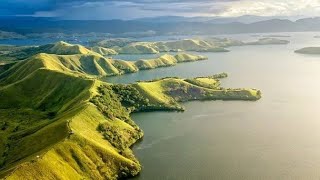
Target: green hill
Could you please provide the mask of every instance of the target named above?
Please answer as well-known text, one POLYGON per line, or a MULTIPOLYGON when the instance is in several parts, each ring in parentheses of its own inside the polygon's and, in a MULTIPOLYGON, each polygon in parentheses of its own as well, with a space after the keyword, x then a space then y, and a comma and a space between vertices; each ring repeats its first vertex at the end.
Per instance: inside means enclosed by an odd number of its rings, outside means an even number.
MULTIPOLYGON (((0 122, 1 128, 0 147, 0 176, 7 176, 7 179, 15 179, 23 177, 26 179, 84 179, 112 179, 123 176, 135 175, 140 171, 141 167, 132 154, 129 146, 142 136, 142 133, 136 125, 129 119, 125 119, 129 124, 120 119, 111 119, 107 117, 92 104, 88 101, 98 93, 97 87, 105 83, 71 74, 58 69, 54 70, 41 67, 32 71, 25 72, 25 76, 14 82, 0 87, 0 113, 1 117, 0 122), (122 149, 113 146, 111 141, 104 140, 102 133, 96 130, 100 124, 107 124, 115 131, 121 135, 121 138, 127 139, 122 149)), ((129 117, 128 113, 121 105, 119 100, 111 90, 107 92, 112 95, 112 99, 108 99, 111 103, 103 105, 112 107, 113 111, 117 111, 129 117)))
POLYGON ((101 76, 108 76, 117 75, 125 73, 133 73, 141 70, 161 67, 174 65, 177 63, 201 60, 207 59, 203 56, 184 54, 179 54, 175 56, 168 55, 164 55, 156 59, 146 60, 141 60, 134 62, 130 61, 116 60, 108 59, 98 54, 84 54, 68 55, 64 55, 48 54, 42 53, 33 56, 24 61, 21 61, 15 64, 12 68, 7 71, 2 73, 0 71, 0 85, 6 83, 11 83, 19 80, 25 77, 40 68, 46 68, 52 70, 61 71, 65 73, 74 74, 81 76, 90 76, 94 77, 101 76))
MULTIPOLYGON (((141 166, 133 154, 130 148, 136 141, 142 138, 143 132, 130 117, 130 113, 141 111, 168 110, 184 110, 179 102, 194 100, 257 100, 261 98, 261 92, 255 89, 226 89, 220 87, 219 79, 227 76, 226 74, 190 79, 168 78, 126 85, 111 84, 97 80, 95 76, 118 74, 125 72, 135 72, 148 66, 153 68, 171 65, 178 63, 206 59, 205 57, 186 54, 170 55, 165 55, 156 59, 143 61, 142 65, 136 65, 142 61, 135 62, 107 59, 98 54, 93 54, 77 47, 69 47, 83 54, 63 55, 41 53, 30 57, 13 65, 4 70, 0 75, 0 178, 34 180, 41 179, 119 179, 137 175, 141 170, 141 166)), ((54 50, 61 53, 66 53, 66 51, 55 46, 54 50)))
POLYGON ((195 84, 187 79, 173 78, 165 78, 163 79, 136 83, 134 86, 136 88, 140 91, 143 96, 147 97, 150 101, 152 109, 159 109, 163 108, 168 109, 174 109, 179 110, 183 109, 178 102, 182 102, 196 100, 246 100, 253 101, 257 100, 261 98, 261 93, 259 90, 251 89, 230 89, 220 88, 220 84, 218 80, 213 78, 194 78, 202 83, 195 84))
POLYGON ((241 44, 237 41, 233 41, 226 39, 210 39, 210 41, 194 39, 185 39, 183 40, 172 41, 156 42, 137 42, 131 43, 123 47, 119 48, 113 48, 120 54, 156 54, 162 52, 170 52, 189 51, 212 52, 227 52, 229 51, 223 48, 229 46, 233 45, 237 45, 241 44))
POLYGON ((15 48, 18 50, 14 50, 7 54, 1 56, 2 58, 12 60, 10 61, 19 60, 23 60, 40 53, 44 53, 60 55, 65 55, 86 54, 93 54, 97 55, 99 53, 92 51, 81 45, 75 45, 71 44, 61 41, 58 42, 54 44, 50 44, 39 46, 35 46, 20 48, 15 48))
POLYGON ((91 50, 104 56, 115 55, 119 54, 114 50, 109 48, 100 47, 96 46, 94 47, 92 47, 91 50))
POLYGON ((178 63, 189 62, 193 61, 206 60, 207 58, 203 56, 196 55, 192 55, 183 53, 184 54, 178 54, 174 56, 172 55, 166 54, 161 56, 161 57, 154 59, 145 60, 141 60, 137 61, 134 63, 137 68, 141 70, 152 69, 161 67, 172 66, 176 65, 178 63))
POLYGON ((94 53, 90 50, 81 45, 75 45, 71 44, 61 41, 56 43, 47 51, 49 52, 42 52, 45 53, 49 53, 61 55, 65 55, 80 54, 90 54, 94 53))
POLYGON ((121 48, 115 50, 120 54, 155 54, 159 53, 159 52, 155 46, 151 43, 133 43, 131 44, 130 44, 121 48))
POLYGON ((90 54, 84 55, 80 54, 74 55, 64 55, 48 54, 42 53, 31 57, 24 61, 22 61, 16 64, 10 69, 4 73, 0 74, 0 84, 3 82, 14 82, 19 80, 25 77, 32 72, 40 68, 46 68, 52 70, 56 70, 61 71, 67 73, 71 73, 79 75, 103 76, 116 75, 120 73, 112 64, 109 59, 107 59, 99 55, 95 54, 90 54), (6 77, 2 79, 2 77, 6 77))

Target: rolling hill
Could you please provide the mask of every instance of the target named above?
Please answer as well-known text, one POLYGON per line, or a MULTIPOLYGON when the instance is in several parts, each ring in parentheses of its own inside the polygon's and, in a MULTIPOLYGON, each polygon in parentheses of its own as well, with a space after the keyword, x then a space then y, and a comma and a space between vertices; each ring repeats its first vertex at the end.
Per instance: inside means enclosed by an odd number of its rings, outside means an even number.
MULTIPOLYGON (((110 84, 96 79, 97 75, 116 74, 124 70, 119 68, 120 64, 132 70, 139 70, 138 62, 133 62, 107 59, 98 54, 89 52, 79 46, 57 43, 67 48, 55 47, 47 48, 64 55, 43 53, 37 54, 15 64, 0 72, 0 178, 11 179, 89 179, 119 179, 137 175, 142 170, 139 162, 134 156, 130 148, 135 142, 143 137, 143 132, 130 117, 130 113, 141 111, 170 110, 184 110, 179 102, 194 100, 247 100, 254 101, 261 98, 260 90, 253 89, 226 89, 220 87, 218 78, 227 76, 225 74, 207 77, 201 77, 191 80, 176 78, 167 78, 146 82, 124 85, 110 84), (83 53, 69 55, 68 47, 72 53, 83 53)), ((185 54, 180 54, 175 56, 168 55, 152 60, 145 60, 153 67, 161 67, 165 64, 170 64, 205 59, 205 57, 185 54)))

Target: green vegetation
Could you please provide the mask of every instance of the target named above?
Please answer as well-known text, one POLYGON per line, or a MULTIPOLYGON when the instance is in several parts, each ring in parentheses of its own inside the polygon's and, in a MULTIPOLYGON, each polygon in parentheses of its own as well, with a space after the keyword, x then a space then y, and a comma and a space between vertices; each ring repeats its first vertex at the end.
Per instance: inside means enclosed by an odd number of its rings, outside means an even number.
POLYGON ((90 43, 94 46, 98 46, 106 48, 123 47, 136 41, 124 38, 118 38, 116 39, 107 39, 94 42, 92 42, 90 43))
POLYGON ((178 63, 206 59, 205 57, 186 54, 179 54, 175 56, 165 55, 153 60, 146 60, 133 62, 108 59, 83 47, 60 42, 52 46, 47 46, 46 50, 61 54, 40 53, 4 68, 0 73, 0 178, 13 179, 71 179, 118 179, 137 175, 141 170, 141 166, 133 154, 130 148, 135 142, 143 136, 143 132, 130 117, 130 113, 144 111, 167 110, 181 111, 185 109, 178 102, 194 100, 258 100, 261 96, 260 90, 252 89, 226 89, 220 87, 219 78, 227 77, 226 73, 205 77, 200 77, 192 79, 167 78, 125 85, 110 84, 97 80, 95 76, 110 75, 133 72, 149 67, 153 68, 174 65, 178 63), (77 54, 67 55, 72 52, 77 54))
POLYGON ((96 46, 92 48, 91 49, 91 50, 104 56, 116 55, 118 54, 115 50, 108 48, 100 47, 96 46))
MULTIPOLYGON (((23 177, 27 179, 50 179, 54 178, 63 179, 83 178, 90 179, 114 179, 137 174, 141 168, 129 148, 142 134, 141 130, 129 119, 120 120, 110 119, 89 102, 90 98, 98 94, 97 88, 102 82, 90 79, 85 76, 80 76, 76 73, 66 71, 51 64, 53 60, 47 58, 48 54, 39 54, 37 61, 32 58, 17 64, 1 75, 0 98, 0 124, 1 128, 0 149, 0 177, 7 176, 7 179, 15 179, 23 177), (114 127, 118 133, 123 134, 120 141, 126 143, 121 146, 113 146, 115 141, 109 141, 102 138, 102 133, 97 131, 98 125, 108 123, 110 127, 114 127), (25 67, 25 71, 19 72, 25 67), (131 122, 129 124, 123 121, 131 122)), ((117 109, 124 108, 119 104, 111 107, 117 109)), ((112 102, 117 100, 112 98, 112 102)), ((128 116, 128 112, 123 111, 128 116)))
POLYGON ((13 47, 6 53, 0 56, 1 57, 5 59, 13 61, 22 60, 26 59, 40 53, 45 53, 59 55, 74 55, 79 54, 88 55, 90 54, 95 55, 99 55, 99 54, 93 51, 92 51, 81 45, 74 45, 61 41, 54 44, 50 44, 39 46, 24 47, 16 48, 18 47, 13 47))
POLYGON ((31 47, 13 52, 7 55, 16 59, 27 58, 25 61, 21 61, 9 71, 1 75, 1 70, 6 68, 10 65, 4 66, 0 66, 0 77, 6 76, 6 81, 12 78, 12 82, 17 80, 22 77, 39 68, 45 68, 62 71, 66 73, 76 74, 80 76, 84 76, 89 75, 93 77, 109 76, 118 75, 126 73, 133 73, 142 70, 155 68, 168 66, 172 66, 178 63, 201 60, 207 59, 203 56, 186 54, 177 54, 176 56, 164 55, 156 59, 142 60, 136 61, 136 62, 120 60, 116 60, 104 57, 102 56, 108 53, 116 54, 115 50, 98 47, 92 49, 92 51, 80 45, 73 45, 63 42, 56 42, 58 43, 35 47, 31 47))
POLYGON ((155 49, 156 48, 151 45, 153 44, 145 43, 135 43, 128 45, 121 48, 117 49, 117 52, 120 54, 155 54, 159 53, 159 51, 155 49))
MULTIPOLYGON (((225 48, 233 46, 256 45, 284 44, 288 44, 290 41, 278 39, 270 37, 260 39, 257 41, 251 42, 247 42, 247 43, 237 40, 230 39, 226 38, 218 38, 210 37, 203 39, 187 39, 171 41, 149 42, 135 42, 127 40, 123 42, 118 45, 118 42, 113 46, 107 44, 107 47, 112 48, 120 54, 155 54, 163 52, 173 52, 186 51, 209 52, 230 52, 225 48)), ((110 40, 101 41, 101 47, 105 43, 110 43, 110 40)), ((120 40, 117 41, 122 42, 120 40)))
POLYGON ((12 67, 15 63, 3 63, 5 64, 0 64, 0 74, 5 71, 12 67))
POLYGON ((249 42, 245 44, 248 45, 275 45, 280 44, 278 45, 284 44, 288 44, 291 42, 287 40, 283 40, 275 38, 261 38, 263 39, 258 39, 260 40, 253 42, 249 42))
POLYGON ((27 58, 35 55, 39 53, 46 52, 48 52, 50 48, 51 48, 55 45, 51 44, 47 44, 49 45, 44 45, 36 47, 36 46, 16 48, 11 48, 13 49, 6 51, 8 52, 3 55, 1 55, 1 58, 4 59, 12 61, 23 60, 27 58))
POLYGON ((158 68, 158 67, 162 67, 173 66, 177 64, 178 63, 189 62, 202 60, 206 60, 207 58, 203 56, 192 55, 188 54, 178 54, 174 56, 166 54, 156 59, 145 60, 141 60, 137 61, 134 63, 137 68, 142 70, 158 68))
POLYGON ((178 102, 181 102, 193 100, 251 100, 255 101, 261 98, 261 93, 259 90, 251 89, 226 89, 219 86, 220 84, 218 79, 207 78, 199 77, 201 78, 196 78, 190 81, 190 79, 168 78, 163 79, 149 82, 139 82, 134 85, 137 89, 149 99, 151 104, 157 104, 162 106, 169 107, 170 106, 174 108, 179 107, 178 102))
POLYGON ((149 101, 146 97, 142 96, 138 90, 131 85, 126 85, 119 84, 115 85, 112 85, 111 87, 115 94, 117 94, 122 106, 126 107, 131 112, 141 111, 145 109, 149 106, 150 106, 149 101))
POLYGON ((242 45, 245 44, 240 41, 238 41, 227 39, 210 38, 207 40, 191 39, 187 39, 175 41, 157 42, 137 42, 129 43, 122 47, 114 47, 115 50, 120 54, 156 54, 162 52, 172 52, 187 51, 210 52, 227 52, 230 50, 225 49, 225 47, 242 45))
POLYGON ((131 61, 117 60, 110 59, 111 62, 113 66, 117 68, 121 73, 134 73, 140 70, 138 68, 134 63, 134 62, 131 61))
POLYGON ((306 54, 320 54, 320 47, 306 47, 295 51, 295 53, 306 54))

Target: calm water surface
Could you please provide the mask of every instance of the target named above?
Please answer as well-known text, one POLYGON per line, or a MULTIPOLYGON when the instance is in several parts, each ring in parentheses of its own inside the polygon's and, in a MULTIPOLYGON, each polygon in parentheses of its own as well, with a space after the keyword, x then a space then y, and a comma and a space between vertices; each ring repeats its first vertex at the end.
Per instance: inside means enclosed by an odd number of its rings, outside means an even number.
POLYGON ((145 133, 144 139, 133 147, 134 152, 143 166, 143 170, 137 179, 145 180, 156 179, 235 179, 239 180, 276 179, 320 179, 320 60, 320 56, 301 55, 293 53, 297 48, 320 45, 320 39, 314 39, 312 33, 296 33, 289 39, 293 42, 288 45, 234 47, 230 53, 206 53, 210 60, 191 63, 180 64, 174 67, 145 71, 108 79, 109 82, 125 83, 168 76, 188 77, 212 74, 222 72, 228 72, 230 77, 222 81, 224 87, 251 87, 261 89, 264 97, 258 102, 225 102, 221 101, 191 102, 184 104, 187 110, 183 113, 174 113, 158 112, 133 114, 132 117, 145 133))

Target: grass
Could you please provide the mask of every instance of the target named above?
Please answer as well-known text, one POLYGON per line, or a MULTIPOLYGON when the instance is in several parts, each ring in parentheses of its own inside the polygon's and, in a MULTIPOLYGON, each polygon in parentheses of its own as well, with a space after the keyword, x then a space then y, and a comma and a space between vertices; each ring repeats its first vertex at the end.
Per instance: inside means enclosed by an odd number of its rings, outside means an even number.
POLYGON ((207 88, 207 83, 203 86, 193 84, 187 81, 182 79, 170 78, 160 80, 151 82, 140 82, 135 85, 139 90, 149 98, 151 103, 159 104, 163 106, 168 105, 175 105, 179 102, 194 100, 257 100, 261 98, 261 94, 259 90, 251 89, 227 89, 219 87, 211 88, 207 88))
POLYGON ((92 46, 91 50, 104 56, 115 55, 119 54, 114 50, 109 48, 107 48, 97 46, 93 47, 92 46))
POLYGON ((25 77, 31 73, 41 68, 44 68, 71 74, 75 74, 79 76, 102 76, 115 75, 119 74, 119 70, 113 66, 109 60, 99 55, 91 55, 93 54, 85 55, 62 55, 48 54, 42 53, 31 57, 24 61, 19 62, 15 65, 9 70, 0 75, 0 83, 10 83, 15 82, 25 77))
POLYGON ((203 83, 205 83, 211 85, 215 85, 218 81, 216 79, 206 78, 194 78, 197 80, 203 83))
MULTIPOLYGON (((191 83, 184 79, 176 78, 167 78, 146 82, 140 82, 128 85, 118 85, 110 84, 94 79, 94 75, 118 73, 123 73, 118 69, 120 65, 130 66, 131 70, 138 70, 137 64, 123 61, 114 67, 115 60, 104 59, 101 55, 89 54, 64 55, 48 54, 43 53, 31 57, 14 65, 0 74, 0 178, 13 179, 70 179, 113 179, 124 178, 137 175, 141 170, 141 166, 133 154, 130 148, 135 142, 143 136, 143 132, 130 117, 130 113, 140 111, 163 110, 183 110, 179 102, 191 100, 258 100, 261 96, 260 91, 253 89, 225 89, 220 87, 208 88, 202 84, 214 84, 214 80, 218 82, 217 78, 226 77, 225 75, 195 78, 202 83, 197 85, 191 83)), ((205 59, 201 56, 196 56, 183 54, 176 56, 166 55, 154 60, 149 60, 152 67, 160 67, 167 64, 205 59)))
POLYGON ((169 52, 188 51, 211 52, 229 52, 223 47, 234 45, 234 44, 238 45, 239 43, 240 42, 233 41, 226 39, 217 39, 213 40, 211 39, 207 40, 191 39, 184 39, 182 40, 162 42, 134 42, 126 45, 126 46, 119 48, 113 48, 120 54, 156 54, 162 52, 169 52))
POLYGON ((116 51, 120 54, 156 54, 160 52, 152 45, 147 43, 132 43, 134 44, 130 44, 119 49, 116 51))
POLYGON ((181 53, 174 56, 167 54, 161 56, 161 57, 154 59, 145 60, 141 60, 137 61, 134 63, 137 68, 141 70, 152 69, 162 67, 173 66, 177 64, 177 63, 181 63, 186 62, 203 60, 208 59, 205 57, 196 55, 192 55, 183 53, 181 53))
MULTIPOLYGON (((9 146, 9 149, 0 149, 3 155, 2 162, 3 162, 0 177, 6 175, 8 179, 15 179, 23 176, 26 179, 71 179, 75 177, 93 179, 114 179, 120 177, 136 175, 140 171, 141 167, 134 157, 129 147, 139 138, 143 135, 137 126, 132 126, 119 119, 113 120, 108 118, 94 106, 87 101, 92 97, 91 92, 97 92, 91 89, 97 87, 95 81, 85 79, 60 72, 44 69, 40 69, 30 74, 28 77, 17 82, 4 87, 0 91, 4 94, 1 98, 1 109, 9 110, 0 116, 5 117, 10 117, 10 123, 1 137, 0 141, 4 147, 9 146), (101 124, 107 124, 112 128, 112 132, 117 131, 122 146, 114 147, 114 142, 118 142, 106 139, 103 132, 97 131, 97 127, 101 124), (28 122, 25 113, 21 112, 22 116, 10 116, 10 112, 20 112, 24 108, 29 108, 30 112, 30 119, 28 122), (15 103, 17 105, 10 106, 11 103, 15 103), (18 129, 13 131, 18 124, 18 129), (56 112, 53 116, 51 112, 56 112)), ((121 103, 114 107, 115 108, 122 108, 121 103)))

